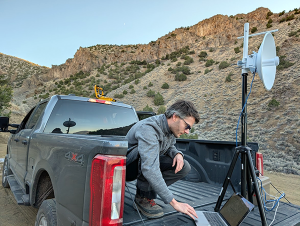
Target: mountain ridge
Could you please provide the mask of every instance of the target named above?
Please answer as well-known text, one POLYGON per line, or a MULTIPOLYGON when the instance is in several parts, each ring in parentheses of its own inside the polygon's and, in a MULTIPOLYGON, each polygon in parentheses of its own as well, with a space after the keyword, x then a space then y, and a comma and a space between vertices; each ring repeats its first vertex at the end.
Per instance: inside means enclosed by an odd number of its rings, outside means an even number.
MULTIPOLYGON (((258 142, 265 159, 265 167, 270 170, 296 174, 300 174, 300 158, 299 85, 300 21, 297 10, 281 14, 271 14, 268 8, 259 8, 247 14, 238 14, 234 16, 217 15, 199 22, 194 26, 176 29, 148 44, 119 46, 111 45, 97 45, 79 49, 73 58, 58 66, 54 66, 45 73, 36 73, 25 79, 21 87, 14 89, 14 98, 12 102, 12 111, 15 118, 23 116, 38 101, 39 96, 46 97, 55 94, 65 94, 83 91, 78 95, 93 96, 93 84, 100 85, 105 88, 108 96, 117 97, 121 101, 133 106, 138 110, 142 110, 147 105, 151 107, 157 112, 159 107, 153 104, 154 97, 148 96, 149 89, 155 93, 159 93, 163 96, 165 108, 169 106, 177 99, 188 99, 194 102, 201 116, 201 121, 195 128, 194 134, 198 135, 199 139, 222 140, 235 141, 236 128, 241 106, 241 82, 240 69, 236 68, 236 61, 242 59, 242 49, 243 41, 235 39, 243 34, 244 23, 249 22, 252 32, 260 32, 268 30, 279 29, 274 35, 277 51, 282 63, 278 69, 274 86, 271 91, 266 92, 259 78, 255 75, 252 92, 248 101, 248 141, 258 142), (175 81, 176 71, 187 78, 185 81, 175 81), (170 89, 161 89, 163 83, 168 83, 170 89), (181 70, 185 65, 189 70, 185 75, 181 70), (222 61, 226 62, 226 67, 221 67, 222 61)), ((264 36, 255 36, 249 40, 249 51, 257 51, 264 36)), ((249 92, 252 75, 248 74, 248 90, 249 92)), ((238 141, 240 136, 238 129, 238 141)))

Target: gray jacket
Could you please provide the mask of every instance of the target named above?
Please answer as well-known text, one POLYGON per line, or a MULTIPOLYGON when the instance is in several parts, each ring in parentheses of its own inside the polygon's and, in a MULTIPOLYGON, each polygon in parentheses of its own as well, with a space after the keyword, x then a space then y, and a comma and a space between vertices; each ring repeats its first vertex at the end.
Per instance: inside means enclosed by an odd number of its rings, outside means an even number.
POLYGON ((144 176, 147 180, 156 193, 160 196, 165 203, 169 203, 173 200, 173 195, 167 186, 162 176, 160 169, 159 156, 162 155, 169 155, 173 159, 177 153, 183 154, 175 148, 176 138, 170 130, 168 125, 166 116, 163 114, 161 115, 153 116, 138 122, 131 128, 127 134, 126 138, 128 139, 128 152, 130 152, 127 156, 127 166, 136 159, 137 159, 139 154, 141 161, 141 169, 144 176))

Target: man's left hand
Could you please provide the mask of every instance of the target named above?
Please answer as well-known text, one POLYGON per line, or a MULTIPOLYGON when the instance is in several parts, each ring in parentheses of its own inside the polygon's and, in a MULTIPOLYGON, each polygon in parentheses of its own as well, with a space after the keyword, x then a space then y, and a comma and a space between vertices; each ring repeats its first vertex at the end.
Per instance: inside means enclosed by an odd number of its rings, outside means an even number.
POLYGON ((173 163, 172 167, 174 167, 176 163, 177 163, 175 171, 175 174, 180 171, 183 167, 184 163, 183 156, 179 153, 174 157, 173 162, 173 163))

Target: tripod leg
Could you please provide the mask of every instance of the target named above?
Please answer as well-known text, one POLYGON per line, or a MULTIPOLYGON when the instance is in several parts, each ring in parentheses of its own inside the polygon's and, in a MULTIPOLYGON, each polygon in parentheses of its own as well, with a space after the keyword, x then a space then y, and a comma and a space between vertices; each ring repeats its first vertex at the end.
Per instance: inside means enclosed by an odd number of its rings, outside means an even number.
POLYGON ((242 152, 241 153, 241 168, 242 166, 241 173, 241 195, 244 197, 246 197, 246 192, 247 176, 247 163, 246 159, 247 157, 246 153, 242 152))
POLYGON ((252 188, 251 177, 250 170, 250 166, 251 165, 247 164, 247 184, 248 196, 248 200, 252 203, 253 203, 252 188))
POLYGON ((261 197, 259 190, 257 181, 255 172, 254 167, 252 160, 251 154, 250 153, 250 149, 247 149, 247 160, 248 162, 251 175, 254 186, 254 189, 256 196, 257 201, 260 214, 262 223, 263 226, 267 226, 267 222, 263 205, 261 197))
POLYGON ((223 200, 228 186, 233 172, 234 168, 240 152, 239 149, 236 149, 236 151, 230 166, 226 176, 225 180, 221 189, 221 191, 218 198, 215 208, 214 207, 215 212, 218 212, 220 208, 221 204, 223 200))

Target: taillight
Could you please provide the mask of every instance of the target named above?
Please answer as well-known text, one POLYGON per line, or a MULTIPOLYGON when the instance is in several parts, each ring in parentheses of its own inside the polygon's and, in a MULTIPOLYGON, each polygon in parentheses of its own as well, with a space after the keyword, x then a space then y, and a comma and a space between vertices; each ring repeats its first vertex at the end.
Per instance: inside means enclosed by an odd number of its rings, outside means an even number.
POLYGON ((256 167, 259 171, 261 174, 262 176, 263 174, 263 157, 262 153, 257 152, 256 155, 256 167))
POLYGON ((117 226, 122 225, 123 219, 124 198, 125 186, 126 158, 122 156, 96 155, 92 162, 90 184, 91 195, 90 200, 90 209, 89 226, 99 226, 110 225, 117 226))

